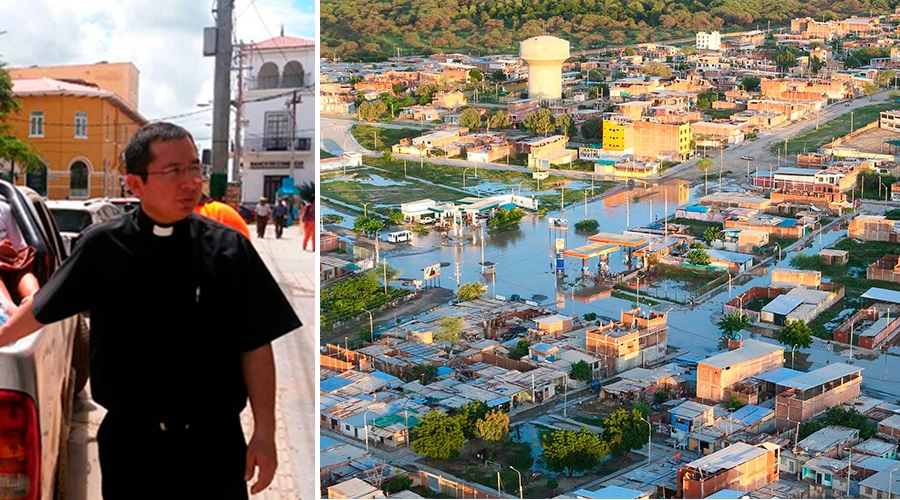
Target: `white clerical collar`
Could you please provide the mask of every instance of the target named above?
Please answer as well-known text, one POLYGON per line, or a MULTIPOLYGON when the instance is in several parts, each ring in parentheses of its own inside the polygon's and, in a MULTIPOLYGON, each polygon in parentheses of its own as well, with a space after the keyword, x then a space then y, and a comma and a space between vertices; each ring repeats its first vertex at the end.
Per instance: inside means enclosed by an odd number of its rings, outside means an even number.
POLYGON ((174 231, 174 227, 170 226, 166 227, 157 225, 154 224, 153 229, 153 235, 161 237, 168 237, 172 235, 174 231))

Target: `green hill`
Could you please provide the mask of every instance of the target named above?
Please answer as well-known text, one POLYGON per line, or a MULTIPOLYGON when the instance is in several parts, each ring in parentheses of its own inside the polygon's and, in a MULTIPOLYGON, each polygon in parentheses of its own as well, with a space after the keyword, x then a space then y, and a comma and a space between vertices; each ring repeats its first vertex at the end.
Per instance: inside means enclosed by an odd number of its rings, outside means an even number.
POLYGON ((322 57, 331 57, 336 55, 344 60, 380 60, 396 53, 398 47, 403 54, 423 54, 457 51, 474 54, 518 53, 518 41, 534 36, 547 34, 569 39, 574 50, 605 46, 666 40, 694 36, 696 31, 711 30, 730 31, 759 28, 787 26, 792 18, 810 16, 818 20, 842 19, 854 15, 891 14, 897 1, 875 0, 810 1, 780 0, 531 0, 321 0, 322 57))

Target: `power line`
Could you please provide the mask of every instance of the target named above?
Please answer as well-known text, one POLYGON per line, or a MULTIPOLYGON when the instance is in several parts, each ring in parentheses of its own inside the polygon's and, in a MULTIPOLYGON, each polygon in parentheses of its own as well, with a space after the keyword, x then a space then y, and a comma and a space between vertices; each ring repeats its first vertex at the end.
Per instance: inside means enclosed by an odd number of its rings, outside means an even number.
MULTIPOLYGON (((270 38, 271 39, 276 38, 273 36, 266 23, 255 4, 255 0, 251 0, 251 5, 254 9, 263 26, 270 38)), ((290 62, 286 55, 279 45, 277 48, 286 62, 290 62)))

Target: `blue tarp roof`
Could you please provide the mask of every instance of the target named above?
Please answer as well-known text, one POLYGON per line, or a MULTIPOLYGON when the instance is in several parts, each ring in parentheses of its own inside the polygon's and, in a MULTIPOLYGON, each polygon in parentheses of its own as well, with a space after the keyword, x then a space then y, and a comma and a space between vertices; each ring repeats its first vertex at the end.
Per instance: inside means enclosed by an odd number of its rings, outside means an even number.
POLYGON ((881 288, 873 287, 864 293, 861 297, 867 299, 878 301, 900 304, 900 292, 881 288))
POLYGON ((327 392, 331 392, 335 391, 354 383, 348 380, 335 376, 320 382, 320 388, 327 392))
POLYGON ((320 450, 325 450, 339 445, 344 443, 342 443, 326 436, 320 436, 320 450))
POLYGON ((509 397, 504 396, 487 402, 487 407, 491 408, 502 405, 508 403, 512 401, 509 397))
POLYGON ((777 224, 778 227, 792 227, 797 223, 797 219, 785 219, 785 220, 777 224))
POLYGON ((758 422, 771 413, 774 413, 774 410, 754 405, 746 405, 732 413, 732 419, 741 421, 746 425, 750 426, 758 422))
POLYGON ((739 499, 748 494, 741 491, 726 489, 720 490, 715 493, 705 498, 710 499, 721 499, 728 500, 739 499))
POLYGON ((515 208, 518 206, 514 203, 506 203, 508 204, 501 205, 500 208, 504 210, 510 210, 515 208))
POLYGON ((371 376, 377 379, 389 382, 397 381, 397 382, 401 381, 398 378, 394 376, 381 371, 376 370, 370 373, 371 376))
POLYGON ((618 486, 610 485, 595 491, 591 491, 584 489, 579 489, 572 492, 569 494, 579 497, 594 499, 634 499, 639 498, 645 494, 643 492, 618 486))
POLYGON ((802 304, 804 299, 802 296, 784 295, 780 295, 773 300, 768 304, 762 308, 762 311, 780 315, 787 315, 801 304, 802 304))
POLYGON ((452 368, 444 366, 440 366, 437 370, 437 375, 440 376, 448 375, 454 372, 452 368))
POLYGON ((697 205, 693 205, 686 207, 684 210, 687 212, 706 213, 710 211, 711 210, 709 207, 697 205))
POLYGON ((768 382, 777 384, 804 373, 803 372, 783 367, 780 367, 775 369, 763 372, 754 376, 754 378, 768 382))

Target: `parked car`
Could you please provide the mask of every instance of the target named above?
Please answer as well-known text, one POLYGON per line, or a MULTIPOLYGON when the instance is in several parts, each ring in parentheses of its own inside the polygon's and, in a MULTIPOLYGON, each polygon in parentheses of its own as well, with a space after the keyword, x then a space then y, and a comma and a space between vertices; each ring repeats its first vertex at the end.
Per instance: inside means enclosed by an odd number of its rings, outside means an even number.
POLYGON ((423 224, 428 224, 433 223, 435 219, 434 218, 429 216, 424 216, 426 217, 420 217, 419 222, 423 224))
POLYGON ((82 235, 85 229, 94 224, 100 223, 120 215, 121 211, 108 201, 98 199, 82 201, 62 200, 52 200, 47 202, 47 206, 52 213, 64 242, 66 255, 70 254, 75 245, 82 235))
POLYGON ((741 160, 753 161, 754 159, 754 157, 747 155, 741 156, 741 160))
MULTIPOLYGON (((0 418, 2 422, 2 449, 7 450, 2 460, 3 489, 13 498, 50 500, 62 494, 66 483, 68 444, 74 397, 83 387, 88 378, 88 324, 82 316, 77 315, 42 327, 34 333, 0 349, 0 418)), ((51 213, 40 195, 27 187, 16 187, 5 181, 0 181, 0 192, 6 199, 27 243, 35 248, 33 273, 43 286, 61 264, 65 256, 64 243, 51 213)))
POLYGON ((117 207, 122 213, 128 213, 139 207, 140 203, 140 198, 109 198, 105 200, 117 207))

